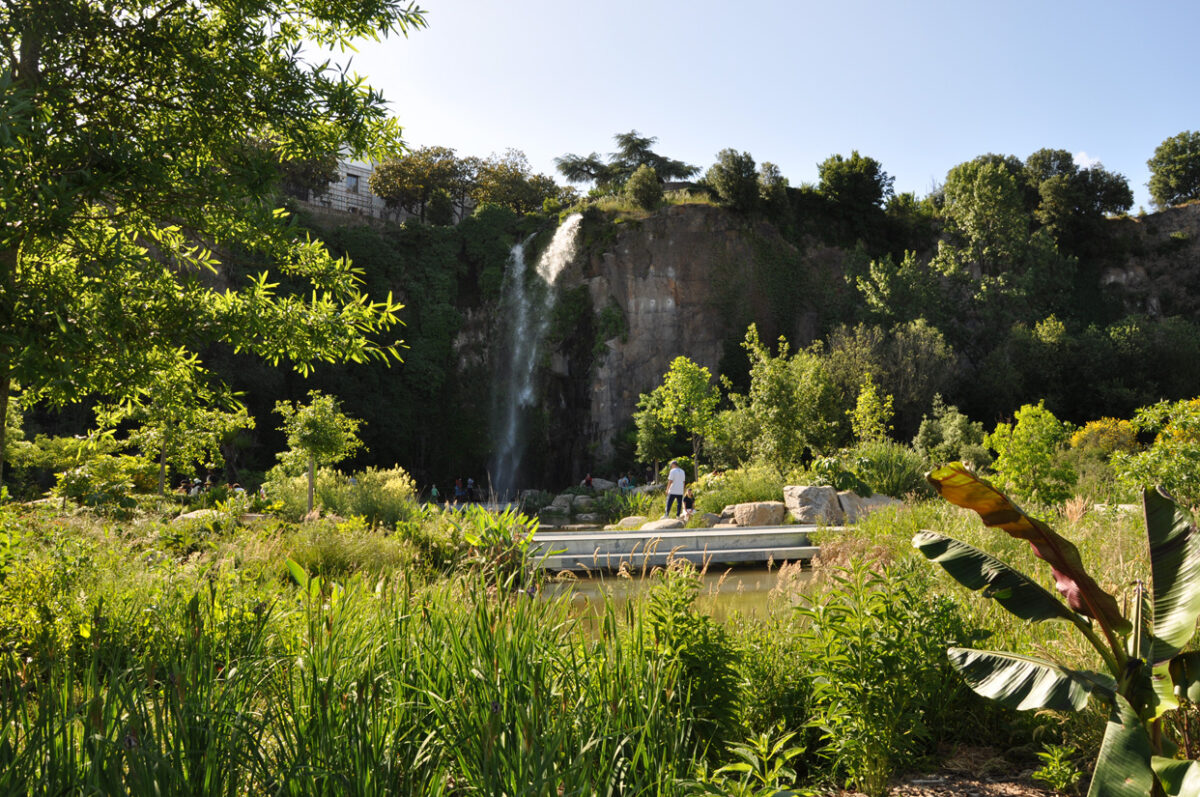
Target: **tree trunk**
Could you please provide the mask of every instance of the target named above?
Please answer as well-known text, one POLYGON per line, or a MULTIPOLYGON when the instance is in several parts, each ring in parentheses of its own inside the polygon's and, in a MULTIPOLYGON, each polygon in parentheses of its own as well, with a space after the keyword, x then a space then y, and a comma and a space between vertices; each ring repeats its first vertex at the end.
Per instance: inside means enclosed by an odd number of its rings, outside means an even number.
POLYGON ((307 513, 312 514, 314 507, 315 469, 315 458, 309 457, 308 478, 307 501, 307 513))
POLYGON ((9 400, 11 389, 11 383, 6 366, 0 366, 3 370, 0 376, 0 490, 3 489, 4 466, 6 458, 8 438, 7 424, 8 420, 9 400))
POLYGON ((158 491, 160 496, 165 496, 165 483, 166 461, 166 445, 164 440, 160 452, 159 468, 158 491))
MULTIPOLYGON (((19 244, 13 244, 6 246, 0 246, 0 335, 16 339, 15 329, 16 315, 14 301, 19 244)), ((14 350, 11 344, 0 344, 0 488, 4 483, 4 468, 8 439, 8 431, 7 427, 10 395, 12 388, 12 370, 14 350)))

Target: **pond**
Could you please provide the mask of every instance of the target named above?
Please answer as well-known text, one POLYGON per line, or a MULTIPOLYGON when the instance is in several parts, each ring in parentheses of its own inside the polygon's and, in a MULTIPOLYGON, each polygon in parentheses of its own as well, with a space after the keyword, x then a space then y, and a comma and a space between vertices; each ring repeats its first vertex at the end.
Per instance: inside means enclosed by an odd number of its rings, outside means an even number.
MULTIPOLYGON (((697 601, 697 609, 719 620, 724 620, 736 615, 763 618, 774 612, 784 611, 795 605, 797 595, 811 578, 811 571, 796 564, 779 567, 741 567, 710 571, 700 574, 701 589, 697 601)), ((547 594, 552 597, 570 593, 573 607, 580 613, 597 613, 603 609, 605 595, 620 609, 627 602, 644 596, 657 580, 649 573, 638 572, 629 575, 595 572, 590 574, 561 575, 547 587, 547 594)))

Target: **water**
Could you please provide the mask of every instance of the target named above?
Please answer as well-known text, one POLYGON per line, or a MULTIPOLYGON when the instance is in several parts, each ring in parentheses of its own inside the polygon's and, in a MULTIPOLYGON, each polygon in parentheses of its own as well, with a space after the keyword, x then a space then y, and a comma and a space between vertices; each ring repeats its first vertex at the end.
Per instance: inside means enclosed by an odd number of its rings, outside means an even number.
MULTIPOLYGON (((727 619, 735 615, 763 619, 773 613, 788 610, 796 604, 799 592, 812 577, 811 571, 792 565, 785 568, 747 567, 707 572, 700 575, 701 588, 696 605, 697 609, 719 620, 727 619)), ((643 596, 655 582, 648 575, 638 574, 629 579, 608 574, 556 581, 546 589, 550 597, 570 592, 573 608, 582 614, 602 611, 606 595, 619 608, 629 601, 643 596)))
POLYGON ((526 241, 519 242, 512 248, 502 288, 501 306, 506 343, 500 366, 493 382, 493 438, 497 446, 489 469, 493 489, 500 498, 509 498, 515 493, 527 444, 526 431, 527 412, 535 400, 534 373, 541 344, 545 336, 556 293, 552 289, 561 272, 575 255, 582 215, 572 214, 560 225, 546 249, 539 258, 534 271, 539 284, 527 285, 526 241))

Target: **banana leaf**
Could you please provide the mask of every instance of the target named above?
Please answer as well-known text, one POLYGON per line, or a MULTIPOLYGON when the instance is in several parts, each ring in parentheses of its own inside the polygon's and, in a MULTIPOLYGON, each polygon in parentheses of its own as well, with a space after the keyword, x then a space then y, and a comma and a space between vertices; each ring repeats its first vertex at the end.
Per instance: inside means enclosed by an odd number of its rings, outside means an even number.
POLYGON ((1129 632, 1131 624, 1122 616, 1115 598, 1100 588, 1084 568, 1077 548, 1042 522, 1027 515, 1000 492, 961 463, 953 463, 928 473, 927 479, 942 497, 954 504, 977 512, 986 526, 999 528, 1014 537, 1028 541, 1037 556, 1050 564, 1057 588, 1072 609, 1099 622, 1106 628, 1121 634, 1129 632))
POLYGON ((923 531, 913 537, 913 545, 927 558, 939 564, 959 583, 974 591, 982 590, 983 597, 995 599, 1007 610, 1021 619, 1035 622, 1050 619, 1073 620, 1073 612, 1050 592, 1006 563, 966 543, 935 532, 923 531))
POLYGON ((1195 633, 1197 619, 1200 615, 1200 534, 1190 512, 1178 506, 1159 490, 1146 490, 1144 494, 1147 534, 1149 539, 1153 584, 1153 634, 1155 641, 1149 657, 1156 664, 1168 661, 1182 649, 1195 633))
POLYGON ((1069 670, 1051 661, 1005 652, 952 647, 947 651, 950 661, 977 694, 1018 710, 1046 708, 1062 711, 1078 711, 1085 707, 1091 694, 1095 692, 1110 699, 1117 689, 1113 678, 1097 673, 1069 670))
POLYGON ((1200 762, 1193 760, 1180 760, 1158 756, 1153 756, 1151 763, 1153 770, 1157 775, 1166 794, 1170 797, 1200 797, 1200 762))
POLYGON ((1155 778, 1151 766, 1152 754, 1150 740, 1144 727, 1134 710, 1124 698, 1116 696, 1112 704, 1110 716, 1094 770, 1087 797, 1145 797, 1151 794, 1155 778))
POLYGON ((1175 694, 1179 699, 1185 699, 1193 703, 1200 703, 1200 652, 1192 651, 1174 657, 1169 664, 1169 670, 1175 694))

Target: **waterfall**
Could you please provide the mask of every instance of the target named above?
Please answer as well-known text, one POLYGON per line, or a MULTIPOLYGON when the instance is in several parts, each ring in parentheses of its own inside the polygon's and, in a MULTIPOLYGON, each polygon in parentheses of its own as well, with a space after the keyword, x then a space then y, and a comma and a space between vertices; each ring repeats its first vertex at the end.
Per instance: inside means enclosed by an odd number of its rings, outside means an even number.
POLYGON ((527 444, 526 435, 527 410, 534 404, 534 373, 541 343, 547 330, 555 296, 553 287, 559 275, 574 256, 582 215, 572 214, 561 224, 536 264, 536 284, 527 285, 526 241, 518 242, 512 249, 502 288, 501 305, 505 342, 493 386, 493 413, 492 428, 495 447, 489 470, 493 489, 501 499, 513 498, 527 444))

